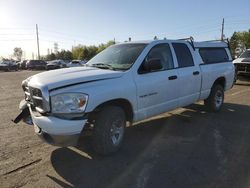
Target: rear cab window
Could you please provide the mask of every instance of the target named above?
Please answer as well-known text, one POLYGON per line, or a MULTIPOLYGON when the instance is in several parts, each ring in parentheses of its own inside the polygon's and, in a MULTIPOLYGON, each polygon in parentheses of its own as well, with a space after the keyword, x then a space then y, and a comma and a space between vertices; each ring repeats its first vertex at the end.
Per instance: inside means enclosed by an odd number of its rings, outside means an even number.
POLYGON ((189 67, 194 66, 194 61, 191 53, 190 50, 186 44, 182 43, 172 43, 172 45, 174 49, 178 63, 178 68, 189 67))
POLYGON ((199 53, 202 59, 205 64, 209 64, 218 63, 229 62, 229 57, 225 49, 226 48, 200 48, 199 51, 199 53))

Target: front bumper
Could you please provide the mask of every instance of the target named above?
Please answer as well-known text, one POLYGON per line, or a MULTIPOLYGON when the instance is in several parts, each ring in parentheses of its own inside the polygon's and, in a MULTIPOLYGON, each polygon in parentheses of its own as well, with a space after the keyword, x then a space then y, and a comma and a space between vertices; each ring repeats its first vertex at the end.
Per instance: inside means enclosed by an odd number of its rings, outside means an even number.
POLYGON ((237 74, 239 75, 250 76, 250 70, 249 72, 243 71, 238 71, 237 74))
POLYGON ((16 123, 20 122, 22 120, 29 124, 33 124, 34 126, 35 132, 40 138, 48 143, 53 145, 65 147, 68 146, 73 146, 77 145, 78 140, 83 129, 87 121, 87 119, 77 120, 68 120, 62 119, 52 116, 42 116, 42 115, 38 113, 33 111, 31 107, 25 100, 21 101, 19 107, 22 112, 17 116, 13 122, 16 123), (30 120, 30 123, 27 122, 27 120, 30 120), (32 122, 30 119, 31 116, 32 122))
POLYGON ((78 140, 80 136, 81 132, 85 125, 87 121, 87 119, 81 120, 66 120, 51 116, 37 116, 32 110, 30 106, 29 109, 34 126, 35 131, 38 136, 48 143, 53 145, 65 147, 68 146, 73 146, 77 145, 78 140))
POLYGON ((47 143, 52 145, 64 147, 71 146, 76 146, 78 142, 78 140, 80 136, 80 134, 66 135, 57 135, 49 134, 40 130, 40 132, 36 133, 39 137, 41 139, 47 143))

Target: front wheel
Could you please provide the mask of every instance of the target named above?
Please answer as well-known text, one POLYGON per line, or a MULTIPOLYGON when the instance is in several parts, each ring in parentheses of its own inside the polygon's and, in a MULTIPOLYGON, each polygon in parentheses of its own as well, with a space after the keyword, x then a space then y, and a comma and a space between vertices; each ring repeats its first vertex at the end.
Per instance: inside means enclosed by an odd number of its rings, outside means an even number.
POLYGON ((124 112, 123 109, 117 106, 108 106, 101 109, 101 110, 96 116, 94 124, 93 137, 93 146, 95 151, 100 154, 106 155, 114 152, 118 150, 121 146, 123 140, 125 129, 126 121, 126 117, 124 112))
POLYGON ((220 85, 216 85, 212 87, 209 97, 204 101, 205 105, 209 111, 213 112, 217 112, 221 110, 224 100, 224 90, 222 86, 220 85))

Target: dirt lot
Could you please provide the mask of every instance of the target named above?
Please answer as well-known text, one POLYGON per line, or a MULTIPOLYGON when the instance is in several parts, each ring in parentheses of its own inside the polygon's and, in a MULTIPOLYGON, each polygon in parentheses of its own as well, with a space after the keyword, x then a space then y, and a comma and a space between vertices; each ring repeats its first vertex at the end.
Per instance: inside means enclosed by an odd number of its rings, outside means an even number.
POLYGON ((226 94, 224 109, 219 114, 207 113, 201 103, 196 104, 167 113, 136 125, 127 129, 124 145, 120 151, 112 156, 106 157, 101 157, 95 154, 91 149, 89 137, 83 138, 79 147, 61 148, 48 145, 39 140, 34 134, 33 127, 22 123, 15 125, 10 121, 18 112, 18 103, 24 97, 20 86, 21 80, 37 72, 22 71, 20 72, 0 73, 1 84, 0 91, 0 187, 120 187, 134 187, 138 188, 147 187, 192 187, 213 188, 217 187, 236 188, 250 188, 250 80, 241 81, 226 94))

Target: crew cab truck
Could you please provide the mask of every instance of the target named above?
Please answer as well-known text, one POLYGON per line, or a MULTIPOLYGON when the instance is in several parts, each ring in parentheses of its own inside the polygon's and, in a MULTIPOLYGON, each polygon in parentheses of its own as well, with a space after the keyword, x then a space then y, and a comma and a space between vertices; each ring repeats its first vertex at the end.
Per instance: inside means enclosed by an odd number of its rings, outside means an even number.
POLYGON ((195 42, 191 40, 154 40, 150 41, 129 42, 113 45, 98 54, 83 67, 79 67, 50 71, 37 74, 28 78, 21 83, 25 94, 25 100, 20 103, 21 114, 13 121, 18 122, 22 119, 27 120, 30 115, 37 134, 50 144, 62 146, 71 146, 77 144, 79 136, 86 126, 93 127, 93 149, 100 154, 109 154, 118 150, 123 142, 126 124, 135 122, 202 100, 210 111, 217 112, 222 108, 224 97, 224 92, 232 87, 235 72, 227 42, 195 42))

